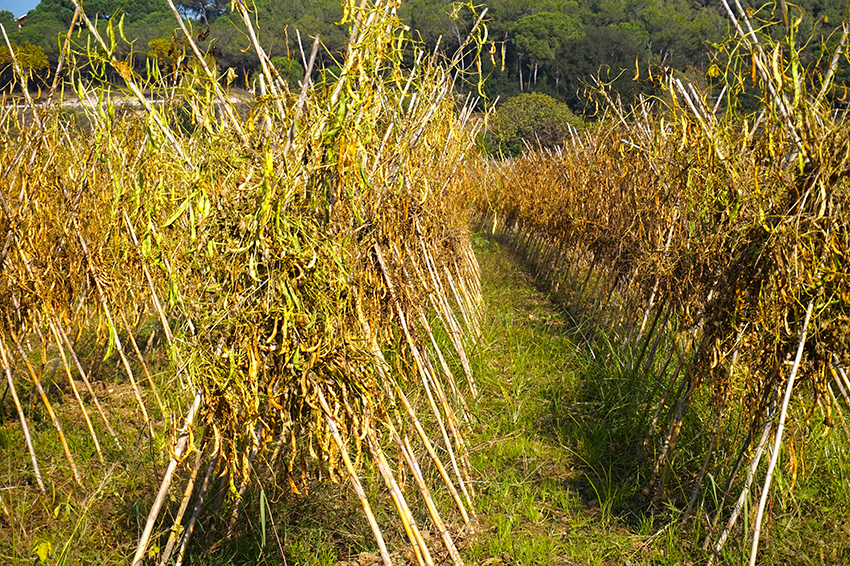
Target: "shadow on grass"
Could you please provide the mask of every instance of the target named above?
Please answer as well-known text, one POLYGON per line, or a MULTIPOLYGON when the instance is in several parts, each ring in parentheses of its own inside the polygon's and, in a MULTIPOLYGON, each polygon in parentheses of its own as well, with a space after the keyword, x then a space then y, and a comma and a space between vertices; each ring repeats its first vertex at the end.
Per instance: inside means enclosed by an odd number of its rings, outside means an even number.
MULTIPOLYGON (((681 377, 659 355, 627 372, 629 352, 606 328, 591 327, 582 316, 582 305, 571 304, 534 276, 534 268, 507 244, 480 235, 474 239, 482 269, 489 322, 475 361, 487 398, 479 403, 479 417, 488 421, 486 429, 477 432, 479 450, 473 460, 484 478, 480 506, 489 531, 472 556, 523 564, 684 564, 707 559, 700 543, 718 506, 727 477, 712 477, 711 471, 724 468, 715 463, 700 487, 697 481, 717 420, 709 397, 713 392, 699 391, 692 397, 670 466, 665 496, 658 499, 650 488, 651 474, 675 407, 661 403, 666 387, 678 388, 681 377), (688 523, 681 525, 682 512, 693 495, 696 505, 688 523), (529 548, 556 556, 547 562, 529 548), (650 432, 658 405, 658 425, 650 432)), ((850 466, 844 446, 849 435, 847 418, 821 406, 822 418, 811 418, 815 409, 803 405, 790 409, 797 416, 784 435, 782 464, 775 469, 774 487, 759 556, 761 564, 846 564, 850 551, 846 536, 850 531, 850 508, 846 489, 850 466)), ((727 464, 741 453, 738 407, 729 406, 716 457, 727 464)), ((745 563, 749 557, 750 529, 745 513, 723 550, 720 563, 745 563)), ((739 474, 726 497, 723 522, 744 481, 739 474)), ((747 501, 751 511, 758 503, 758 490, 747 501)))
POLYGON ((647 497, 643 491, 649 462, 642 442, 647 430, 647 392, 637 376, 625 376, 611 369, 614 349, 604 342, 604 334, 597 332, 592 342, 587 340, 588 332, 577 323, 575 309, 570 313, 545 286, 536 281, 529 266, 500 242, 480 236, 473 239, 481 266, 486 307, 486 328, 474 355, 475 370, 483 392, 475 409, 479 422, 473 434, 472 460, 481 484, 477 504, 487 533, 469 550, 472 561, 498 560, 520 564, 621 564, 628 560, 635 564, 684 563, 681 543, 670 536, 653 537, 658 531, 655 518, 647 509, 647 497))

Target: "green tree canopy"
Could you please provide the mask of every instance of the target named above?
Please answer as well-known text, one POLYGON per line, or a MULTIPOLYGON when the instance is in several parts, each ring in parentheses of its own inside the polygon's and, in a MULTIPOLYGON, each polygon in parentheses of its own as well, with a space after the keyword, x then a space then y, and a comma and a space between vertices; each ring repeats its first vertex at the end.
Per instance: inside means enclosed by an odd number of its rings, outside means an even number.
POLYGON ((13 31, 17 28, 17 24, 13 13, 7 10, 2 10, 0 13, 0 22, 4 27, 6 29, 7 33, 13 31))
MULTIPOLYGON (((626 71, 614 84, 615 92, 625 97, 652 86, 631 81, 630 71, 652 64, 679 69, 689 68, 697 73, 707 71, 710 61, 706 45, 722 41, 729 29, 728 18, 718 0, 487 0, 489 37, 496 42, 483 57, 484 72, 490 76, 484 87, 489 96, 505 99, 531 88, 567 102, 575 112, 584 108, 580 95, 592 75, 611 81, 626 71)), ((253 0, 248 3, 260 43, 271 57, 283 57, 302 64, 301 48, 308 53, 313 37, 320 34, 323 46, 316 63, 317 70, 335 67, 346 47, 348 27, 338 25, 343 13, 341 0, 300 0, 294 3, 275 0, 253 0), (295 36, 300 30, 301 46, 295 36)), ((241 18, 229 12, 230 0, 174 0, 180 12, 188 18, 195 37, 209 33, 199 45, 213 56, 222 70, 232 68, 242 85, 259 65, 241 18)), ((118 54, 129 61, 131 51, 140 54, 131 59, 138 70, 143 70, 151 40, 181 42, 181 35, 166 0, 83 0, 87 15, 101 27, 123 15, 124 33, 129 43, 120 43, 118 54)), ((433 48, 439 38, 445 52, 452 52, 465 37, 472 21, 467 10, 458 18, 452 17, 457 5, 449 0, 403 0, 399 12, 415 37, 421 38, 427 48, 433 48)), ((11 13, 0 16, 12 42, 40 47, 53 68, 58 60, 60 40, 67 33, 75 10, 71 0, 43 0, 29 13, 24 28, 18 31, 11 13)), ((838 35, 830 35, 848 14, 846 0, 802 0, 788 5, 789 15, 803 18, 798 40, 809 40, 811 62, 816 64, 824 46, 836 43, 838 35)), ((757 18, 761 23, 781 20, 779 6, 744 1, 744 5, 758 10, 757 18)), ((85 30, 78 29, 72 38, 83 50, 89 39, 85 30)), ((844 64, 837 71, 843 83, 850 73, 844 64)))
POLYGON ((579 128, 583 126, 582 121, 564 104, 547 95, 539 93, 527 93, 511 98, 497 108, 488 131, 487 149, 493 153, 505 155, 517 155, 522 152, 525 143, 549 147, 561 144, 569 134, 571 128, 579 128))
POLYGON ((540 12, 533 15, 525 16, 518 20, 512 30, 513 39, 520 54, 540 65, 550 65, 558 58, 569 45, 583 38, 585 34, 583 23, 576 18, 559 13, 545 12, 540 12))
POLYGON ((220 16, 226 13, 230 4, 230 0, 178 0, 175 4, 186 14, 201 21, 206 24, 210 23, 220 16))
MULTIPOLYGON (((25 89, 31 78, 49 67, 48 59, 43 50, 39 46, 26 42, 22 45, 17 45, 13 42, 9 42, 14 52, 14 56, 23 74, 23 80, 25 89)), ((13 58, 8 46, 4 45, 0 48, 0 75, 4 84, 14 84, 19 81, 14 76, 12 68, 13 58)))
POLYGON ((274 57, 270 59, 272 64, 284 80, 288 82, 291 87, 297 86, 298 82, 304 78, 305 71, 302 65, 296 60, 284 57, 274 57))

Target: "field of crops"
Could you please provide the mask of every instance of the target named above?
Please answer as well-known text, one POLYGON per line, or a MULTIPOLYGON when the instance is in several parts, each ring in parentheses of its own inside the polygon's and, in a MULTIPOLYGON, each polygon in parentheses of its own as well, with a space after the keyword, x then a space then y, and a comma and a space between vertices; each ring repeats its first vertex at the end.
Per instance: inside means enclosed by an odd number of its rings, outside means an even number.
MULTIPOLYGON (((753 564, 772 516, 818 524, 825 537, 846 537, 850 516, 847 499, 850 392, 850 128, 835 77, 846 62, 847 23, 832 37, 834 58, 808 61, 792 20, 759 27, 750 12, 725 6, 736 35, 718 47, 708 84, 692 85, 682 73, 658 67, 650 79, 663 94, 626 109, 601 83, 587 91, 598 120, 554 150, 532 148, 515 159, 491 160, 476 145, 482 102, 455 93, 480 86, 476 63, 487 42, 485 11, 466 6, 474 25, 458 53, 424 52, 397 17, 397 2, 344 2, 351 37, 338 76, 313 68, 322 38, 300 51, 306 77, 297 88, 280 76, 253 32, 258 23, 244 2, 234 2, 262 71, 256 98, 236 99, 186 20, 173 10, 187 58, 169 69, 151 65, 143 77, 115 55, 123 32, 119 21, 98 28, 77 4, 76 18, 96 41, 79 46, 70 32, 63 45, 64 74, 40 101, 6 97, 0 120, 0 368, 4 375, 0 445, 6 462, 0 494, 0 562, 14 564, 150 564, 227 563, 218 553, 250 529, 285 562, 296 542, 278 538, 300 502, 312 500, 330 522, 348 507, 326 494, 326 485, 347 485, 381 563, 462 564, 475 543, 457 544, 459 533, 479 532, 474 485, 493 492, 471 463, 469 435, 486 425, 476 373, 483 314, 479 267, 471 244, 470 225, 519 252, 563 309, 579 344, 598 371, 580 415, 608 427, 601 456, 584 464, 617 480, 631 490, 628 504, 665 526, 681 525, 687 554, 710 564, 748 556, 753 564), (745 91, 761 93, 757 112, 745 113, 739 103, 745 91)), ((576 407, 555 408, 546 419, 579 425, 576 407)), ((350 549, 341 524, 327 524, 329 544, 350 549)), ((525 400, 517 388, 507 406, 519 422, 525 400)), ((535 556, 515 563, 554 563, 553 558, 535 556)), ((595 505, 614 509, 598 492, 595 505)))
POLYGON ((645 463, 639 473, 646 503, 659 510, 672 509, 675 520, 694 525, 710 564, 720 557, 730 535, 751 545, 751 564, 757 560, 760 532, 771 507, 801 506, 794 485, 806 481, 821 500, 828 524, 846 524, 845 446, 848 440, 850 324, 850 185, 850 136, 845 107, 835 102, 843 89, 832 84, 837 68, 846 65, 847 24, 835 31, 833 58, 807 62, 791 27, 787 35, 776 34, 782 23, 760 28, 749 12, 726 8, 738 33, 718 50, 712 89, 698 88, 674 73, 655 70, 663 95, 628 109, 608 97, 603 84, 592 95, 606 114, 600 124, 553 151, 530 151, 514 161, 483 163, 478 177, 485 180, 473 196, 479 226, 509 242, 525 256, 585 327, 588 343, 613 342, 620 375, 618 386, 638 392, 617 409, 631 415, 629 440, 645 463), (752 116, 741 112, 738 101, 747 81, 762 93, 761 106, 752 116), (778 486, 777 500, 771 500, 772 483, 778 486))
MULTIPOLYGON (((468 466, 461 427, 464 396, 476 393, 465 350, 476 335, 479 298, 477 264, 470 248, 464 214, 445 196, 473 143, 474 130, 465 126, 471 109, 454 99, 454 82, 467 80, 459 61, 426 54, 410 43, 392 2, 345 4, 352 35, 339 78, 311 70, 321 39, 302 55, 308 76, 299 91, 280 78, 259 43, 252 44, 263 68, 258 99, 240 105, 228 96, 211 60, 195 48, 194 34, 174 11, 192 53, 172 75, 153 65, 143 77, 113 55, 122 38, 119 21, 101 34, 78 6, 78 18, 98 41, 94 46, 64 42, 68 81, 47 96, 59 102, 72 96, 92 103, 73 111, 49 104, 5 104, 2 120, 2 190, 0 194, 0 359, 5 380, 4 409, 18 424, 4 426, 3 445, 16 463, 3 480, 12 497, 2 503, 8 535, 0 543, 3 562, 76 563, 97 556, 102 563, 131 562, 182 563, 198 529, 225 538, 240 525, 241 502, 259 498, 248 519, 267 521, 268 500, 309 491, 317 481, 350 481, 386 564, 390 559, 361 478, 364 460, 377 470, 419 561, 433 563, 410 507, 422 500, 440 545, 457 564, 461 561, 429 492, 440 483, 465 521, 469 516, 468 466), (134 526, 83 524, 94 508, 115 517, 128 502, 115 492, 137 473, 134 526), (415 493, 398 489, 398 474, 414 479, 415 493), (104 80, 111 71, 122 75, 120 87, 104 80), (462 371, 455 375, 446 360, 458 360, 462 371), (388 464, 388 452, 399 455, 398 468, 388 464), (435 476, 422 477, 426 459, 435 476)), ((250 31, 256 23, 243 2, 233 4, 250 31)), ((463 49, 475 54, 478 36, 473 31, 463 49)))

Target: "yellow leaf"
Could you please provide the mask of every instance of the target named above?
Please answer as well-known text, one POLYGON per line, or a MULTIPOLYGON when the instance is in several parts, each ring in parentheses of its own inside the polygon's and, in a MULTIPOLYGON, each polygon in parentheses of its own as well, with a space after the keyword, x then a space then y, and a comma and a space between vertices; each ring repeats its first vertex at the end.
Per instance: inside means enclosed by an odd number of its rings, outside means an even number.
POLYGON ((52 551, 52 543, 48 541, 40 541, 33 547, 32 551, 38 558, 40 564, 44 564, 47 562, 47 558, 51 555, 52 551))
POLYGON ((113 66, 115 69, 124 80, 128 82, 131 80, 132 71, 130 66, 128 63, 121 61, 114 61, 113 66))

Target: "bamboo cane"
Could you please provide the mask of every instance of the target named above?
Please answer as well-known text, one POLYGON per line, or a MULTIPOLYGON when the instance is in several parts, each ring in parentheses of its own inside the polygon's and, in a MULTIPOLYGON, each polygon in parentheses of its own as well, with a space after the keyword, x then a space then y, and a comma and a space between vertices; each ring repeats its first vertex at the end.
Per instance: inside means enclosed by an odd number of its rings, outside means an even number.
POLYGON ((207 64, 196 43, 186 27, 183 18, 179 13, 172 0, 167 0, 169 6, 177 21, 179 26, 191 48, 198 62, 201 66, 213 86, 213 90, 238 137, 244 146, 250 147, 250 143, 238 119, 217 78, 207 64))
MULTIPOLYGON (((845 415, 840 403, 833 390, 831 384, 827 384, 827 390, 830 396, 831 401, 834 405, 839 415, 839 419, 842 427, 848 440, 850 440, 850 430, 847 425, 845 415)), ((842 452, 843 454, 843 447, 842 452)))
MULTIPOLYGON (((162 323, 167 342, 172 349, 173 354, 173 337, 168 320, 161 303, 156 292, 152 277, 145 262, 142 262, 142 268, 145 275, 154 305, 162 323)), ((126 227, 130 235, 134 246, 139 249, 140 245, 126 210, 122 211, 126 227)))
POLYGON ((837 366, 834 365, 830 366, 830 371, 833 377, 834 381, 838 388, 846 404, 850 407, 850 396, 845 386, 842 382, 843 381, 839 373, 836 369, 837 366))
POLYGON ((402 440, 392 423, 388 421, 387 425, 394 440, 397 444, 405 460, 413 475, 432 520, 453 562, 457 566, 462 566, 463 562, 451 536, 440 515, 434 503, 410 444, 406 437, 402 440))
POLYGON ((176 515, 173 522, 166 545, 160 557, 159 566, 167 566, 172 554, 175 545, 182 530, 181 525, 183 517, 191 499, 198 473, 202 463, 203 447, 196 451, 194 464, 189 477, 176 515))
POLYGON ((455 380, 454 375, 449 366, 434 336, 426 317, 420 311, 420 322, 431 340, 432 346, 438 357, 442 370, 448 381, 455 400, 460 404, 462 416, 467 423, 471 422, 469 414, 469 409, 464 397, 459 390, 455 380))
POLYGON ((47 493, 45 488, 41 475, 25 415, 14 384, 9 357, 2 336, 0 336, 0 357, 7 380, 7 384, 12 394, 13 399, 19 418, 33 468, 33 472, 40 490, 43 493, 47 493))
POLYGON ((89 415, 81 398, 73 378, 68 360, 61 342, 60 338, 54 333, 56 344, 70 387, 83 415, 96 449, 99 460, 103 465, 104 461, 99 441, 92 424, 89 415))
POLYGON ((463 300, 462 307, 465 314, 464 317, 468 322, 468 327, 471 337, 476 338, 481 335, 481 330, 476 315, 476 310, 475 303, 465 284, 465 279, 456 261, 453 257, 451 264, 444 270, 451 285, 453 282, 457 289, 458 296, 463 300), (451 267, 454 267, 455 275, 452 275, 451 267))
MULTIPOLYGON (((136 83, 128 73, 125 80, 128 86, 145 109, 147 115, 153 119, 159 129, 169 142, 172 148, 177 152, 187 165, 191 166, 191 162, 169 127, 165 124, 160 115, 155 109, 136 83)), ((78 0, 71 0, 75 7, 79 11, 86 26, 103 50, 107 53, 111 52, 94 25, 86 15, 78 0)), ((110 56, 110 62, 117 71, 122 72, 123 68, 120 62, 114 56, 110 56)))
POLYGON ((711 557, 709 557, 708 566, 712 566, 719 555, 727 539, 729 534, 734 526, 748 496, 751 485, 761 457, 773 424, 773 420, 768 420, 764 428, 761 438, 751 462, 745 484, 743 488, 725 528, 714 547, 711 557))
POLYGON ((846 389, 850 392, 850 379, 848 379, 847 373, 844 368, 839 365, 837 356, 834 353, 833 358, 834 362, 834 367, 837 369, 838 373, 841 377, 843 382, 846 389))
POLYGON ((164 417, 166 413, 155 384, 151 376, 142 354, 136 342, 131 329, 122 311, 119 311, 119 315, 126 330, 127 331, 128 339, 143 369, 144 373, 153 393, 158 406, 160 410, 160 414, 164 417))
MULTIPOLYGON (((716 446, 723 415, 723 413, 729 391, 728 382, 721 396, 721 400, 717 408, 717 413, 715 416, 715 424, 710 443, 694 489, 681 519, 682 522, 686 521, 690 514, 699 492, 701 488, 716 446)), ((739 330, 729 367, 728 379, 731 379, 739 353, 740 339, 743 332, 739 330)))
POLYGON ((456 352, 459 357, 471 392, 474 398, 478 396, 478 392, 469 360, 466 354, 461 338, 462 332, 458 323, 446 301, 446 294, 435 265, 428 252, 420 232, 418 238, 433 285, 436 290, 435 297, 439 307, 439 312, 456 352))
POLYGON ((186 551, 202 508, 205 496, 208 490, 213 471, 216 469, 220 460, 220 446, 216 446, 215 455, 208 466, 202 484, 196 497, 191 518, 185 528, 183 534, 175 563, 175 566, 182 566, 186 551))
POLYGON ((64 343, 74 362, 78 372, 101 417, 108 432, 112 437, 120 451, 123 449, 120 442, 118 436, 111 426, 101 405, 93 389, 86 373, 73 347, 73 346, 64 329, 59 321, 54 319, 50 324, 51 330, 61 336, 64 343))
POLYGON ((332 412, 320 388, 316 389, 317 396, 325 413, 325 421, 338 448, 342 457, 356 494, 361 503, 370 526, 379 548, 379 552, 381 556, 384 566, 392 566, 392 562, 384 541, 383 536, 372 511, 369 503, 350 458, 344 442, 341 436, 332 416, 332 412))
MULTIPOLYGON (((15 73, 23 83, 22 90, 23 94, 28 105, 33 109, 35 109, 35 105, 28 88, 26 75, 20 65, 14 50, 9 40, 4 26, 0 23, 0 28, 10 55, 15 73)), ((43 128, 41 120, 37 112, 33 112, 33 116, 40 130, 43 128)))
POLYGON ((388 463, 373 434, 369 433, 367 437, 367 443, 379 470, 394 502, 417 559, 419 566, 434 566, 433 560, 426 544, 418 528, 404 496, 396 481, 388 463))
MULTIPOLYGON (((661 414, 666 404, 673 387, 681 371, 687 365, 686 358, 688 352, 693 342, 691 340, 687 349, 682 352, 677 366, 668 382, 667 388, 656 406, 656 410, 650 423, 644 442, 644 448, 648 445, 649 440, 654 434, 659 422, 661 414)), ((674 403, 677 402, 681 395, 687 382, 687 375, 684 375, 675 394, 671 406, 671 410, 674 403)), ((657 468, 654 468, 653 475, 657 474, 657 468)))
POLYGON ((471 499, 465 487, 465 483, 459 470, 452 445, 439 410, 433 398, 428 384, 431 378, 417 346, 411 336, 404 312, 398 299, 394 285, 389 275, 380 247, 376 244, 374 248, 385 279, 390 296, 393 301, 398 319, 403 331, 409 348, 414 358, 419 375, 427 396, 432 413, 436 419, 443 437, 445 446, 457 480, 466 498, 467 502, 471 507, 471 499))
POLYGON ((403 391, 390 378, 388 374, 388 365, 366 320, 361 310, 358 309, 358 315, 365 335, 371 337, 370 346, 372 354, 378 362, 376 367, 385 385, 385 393, 392 398, 391 382, 395 387, 395 391, 416 431, 443 480, 458 508, 463 518, 465 523, 469 523, 469 516, 462 500, 440 459, 437 455, 429 438, 425 432, 412 406, 403 391))
POLYGON ((126 355, 122 344, 118 336, 117 328, 110 313, 107 297, 99 278, 93 261, 87 245, 78 226, 76 219, 73 220, 76 230, 78 240, 83 250, 86 259, 88 270, 95 283, 100 303, 109 324, 111 331, 110 340, 113 342, 129 378, 137 401, 146 424, 152 437, 154 433, 151 419, 150 419, 131 367, 126 355))
MULTIPOLYGON (((34 383, 43 403, 58 434, 63 450, 71 468, 74 478, 78 485, 83 485, 82 478, 77 467, 58 418, 50 403, 42 386, 40 376, 37 376, 29 361, 25 351, 21 345, 18 337, 10 333, 10 337, 12 340, 34 383)), ((0 336, 0 347, 6 349, 2 336, 0 336)))
MULTIPOLYGON (((464 397, 460 392, 457 386, 453 373, 449 367, 437 342, 427 318, 420 308, 419 313, 419 321, 422 327, 428 335, 434 349, 437 354, 443 372, 449 383, 455 398, 460 403, 464 420, 469 422, 469 410, 464 397)), ((405 247, 410 263, 414 270, 423 288, 427 288, 427 284, 421 271, 410 250, 405 247)), ((438 307, 432 293, 429 293, 429 299, 436 312, 438 307)))
POLYGON ((471 481, 468 474, 471 467, 468 458, 468 454, 462 435, 458 429, 458 422, 441 386, 426 350, 422 350, 421 355, 427 369, 428 379, 424 385, 428 395, 433 387, 445 415, 453 439, 450 439, 443 433, 447 451, 450 455, 450 460, 459 483, 469 505, 472 506, 471 481))
POLYGON ((807 309, 796 354, 792 368, 786 387, 780 411, 771 458, 768 467, 764 485, 761 495, 755 522, 752 547, 749 562, 749 566, 755 566, 757 556, 763 516, 775 467, 778 460, 787 412, 794 383, 805 345, 809 323, 814 305, 814 300, 810 300, 807 309))
POLYGON ((644 364, 642 371, 642 375, 648 375, 652 365, 655 360, 656 352, 662 338, 669 335, 666 331, 667 327, 673 308, 666 308, 666 297, 661 308, 665 310, 664 319, 661 323, 660 330, 651 332, 650 334, 656 334, 655 339, 644 364))
POLYGON ((72 35, 76 27, 80 12, 80 8, 76 8, 62 46, 51 86, 47 96, 47 106, 51 104, 53 96, 62 76, 62 70, 69 50, 69 46, 72 35))
POLYGON ((653 468, 653 478, 658 480, 655 498, 657 502, 663 498, 666 488, 666 480, 670 465, 671 455, 675 449, 677 441, 684 419, 684 417, 697 384, 689 370, 683 378, 683 384, 687 385, 684 392, 679 399, 678 403, 659 455, 653 468), (657 472, 660 468, 660 479, 657 472))
POLYGON ((161 508, 169 492, 174 472, 179 464, 186 455, 187 451, 191 449, 191 428, 203 401, 203 393, 199 390, 195 395, 193 402, 187 414, 184 425, 172 451, 172 455, 159 490, 149 513, 133 559, 131 563, 134 566, 142 566, 152 533, 161 508))

